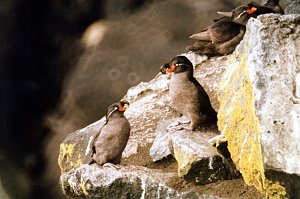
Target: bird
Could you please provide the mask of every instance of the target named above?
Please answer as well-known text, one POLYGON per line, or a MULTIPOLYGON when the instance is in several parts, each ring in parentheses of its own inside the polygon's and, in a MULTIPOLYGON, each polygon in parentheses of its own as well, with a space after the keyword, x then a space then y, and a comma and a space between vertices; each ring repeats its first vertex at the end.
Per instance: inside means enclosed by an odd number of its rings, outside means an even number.
POLYGON ((260 0, 260 5, 271 9, 275 12, 274 13, 280 14, 284 14, 284 10, 282 8, 279 4, 279 0, 260 0))
POLYGON ((217 13, 223 16, 224 17, 229 17, 232 22, 237 23, 241 25, 246 25, 248 21, 251 17, 255 18, 261 14, 274 13, 274 11, 270 8, 266 7, 254 2, 251 2, 246 5, 243 5, 239 6, 231 11, 232 12, 222 12, 218 11, 217 13))
POLYGON ((230 18, 224 17, 218 20, 217 20, 212 24, 203 30, 199 33, 191 35, 190 38, 196 40, 196 43, 186 48, 188 51, 192 51, 201 55, 214 56, 221 55, 225 55, 231 53, 239 43, 242 39, 246 30, 245 26, 233 22, 230 18))
POLYGON ((190 126, 188 129, 193 131, 200 127, 200 125, 206 123, 210 122, 217 123, 217 112, 213 109, 208 96, 204 89, 198 81, 194 78, 193 73, 193 65, 187 57, 183 56, 175 56, 170 62, 165 64, 161 66, 160 71, 164 74, 168 73, 172 73, 169 88, 169 95, 171 99, 177 110, 182 114, 187 116, 190 120, 190 126))
POLYGON ((97 164, 101 166, 105 164, 120 164, 121 160, 122 154, 127 144, 130 134, 131 128, 129 123, 127 119, 124 115, 125 111, 129 105, 129 101, 123 99, 111 105, 107 108, 106 117, 106 122, 102 128, 100 129, 99 133, 96 137, 94 143, 94 148, 95 152, 93 155, 93 159, 97 164))
POLYGON ((211 56, 224 55, 231 53, 240 42, 242 40, 246 30, 246 25, 248 21, 251 17, 256 17, 261 14, 274 13, 274 12, 271 8, 265 7, 253 2, 248 3, 250 4, 240 6, 236 8, 230 12, 222 12, 218 11, 217 13, 223 16, 223 17, 217 20, 212 24, 203 30, 199 33, 194 34, 189 37, 197 41, 194 44, 185 48, 189 51, 192 51, 198 54, 203 55, 211 56))

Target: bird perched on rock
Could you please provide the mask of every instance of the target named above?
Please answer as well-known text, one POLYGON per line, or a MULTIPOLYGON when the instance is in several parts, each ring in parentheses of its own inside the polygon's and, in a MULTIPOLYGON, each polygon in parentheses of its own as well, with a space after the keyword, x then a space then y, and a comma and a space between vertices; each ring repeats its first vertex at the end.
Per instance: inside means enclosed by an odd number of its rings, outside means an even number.
POLYGON ((98 136, 95 139, 94 146, 95 150, 95 154, 93 156, 93 160, 100 165, 107 163, 120 164, 123 150, 124 150, 128 141, 130 133, 131 128, 129 123, 127 119, 124 115, 124 113, 130 103, 126 100, 122 100, 109 106, 107 110, 106 117, 106 123, 101 129, 98 136))
POLYGON ((217 13, 225 17, 227 17, 229 18, 234 22, 245 26, 250 18, 252 17, 255 18, 261 14, 274 13, 274 11, 270 8, 260 5, 254 2, 251 2, 246 5, 242 5, 236 8, 230 12, 222 12, 218 11, 217 13))
POLYGON ((191 129, 189 130, 194 130, 202 124, 206 122, 217 122, 217 115, 216 111, 212 107, 208 95, 200 84, 193 76, 193 66, 191 62, 184 56, 177 56, 168 63, 163 65, 160 70, 163 74, 168 73, 172 73, 171 79, 169 87, 169 93, 170 97, 176 108, 180 113, 188 116, 191 121, 191 129))
POLYGON ((191 35, 190 38, 196 40, 196 43, 186 48, 188 51, 192 51, 199 54, 204 55, 212 56, 221 55, 225 55, 231 53, 239 43, 242 39, 246 29, 245 26, 236 23, 232 21, 228 18, 224 17, 219 20, 217 20, 211 25, 199 33, 191 35))
POLYGON ((218 20, 215 20, 215 22, 199 33, 191 35, 190 38, 197 41, 192 45, 187 47, 187 50, 192 51, 201 55, 215 56, 218 55, 225 55, 231 53, 240 42, 242 39, 246 29, 245 25, 251 17, 256 17, 261 14, 270 13, 274 13, 274 11, 270 8, 265 7, 255 3, 248 3, 250 4, 240 6, 236 8, 230 12, 217 12, 220 14, 224 16, 224 17, 218 20))

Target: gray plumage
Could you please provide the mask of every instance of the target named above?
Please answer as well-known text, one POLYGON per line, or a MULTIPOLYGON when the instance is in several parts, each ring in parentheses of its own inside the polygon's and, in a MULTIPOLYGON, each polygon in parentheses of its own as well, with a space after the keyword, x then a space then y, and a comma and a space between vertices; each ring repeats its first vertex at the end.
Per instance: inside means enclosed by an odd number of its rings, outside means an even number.
POLYGON ((192 64, 186 57, 182 56, 177 56, 171 60, 168 64, 163 65, 161 68, 162 73, 167 72, 172 72, 171 81, 169 87, 169 94, 173 103, 178 111, 183 114, 188 116, 191 121, 191 129, 194 130, 198 127, 203 123, 208 122, 217 122, 217 115, 216 111, 212 107, 208 95, 200 84, 193 76, 193 68, 192 64))
POLYGON ((130 134, 131 127, 127 119, 124 115, 125 108, 126 104, 129 105, 128 101, 122 100, 119 102, 111 105, 108 108, 106 116, 106 123, 101 129, 99 134, 96 138, 94 144, 95 149, 95 153, 93 159, 97 164, 102 165, 106 163, 120 164, 123 150, 124 150, 127 144, 130 134))

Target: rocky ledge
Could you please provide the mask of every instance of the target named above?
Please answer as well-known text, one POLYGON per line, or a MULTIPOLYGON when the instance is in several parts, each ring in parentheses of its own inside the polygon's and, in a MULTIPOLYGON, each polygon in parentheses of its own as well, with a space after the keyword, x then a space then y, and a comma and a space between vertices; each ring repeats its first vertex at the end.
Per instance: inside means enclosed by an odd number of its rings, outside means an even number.
POLYGON ((264 15, 249 21, 244 39, 232 55, 213 58, 201 57, 192 53, 184 54, 195 64, 195 76, 207 92, 212 102, 213 106, 218 112, 218 130, 214 127, 207 127, 194 132, 183 130, 176 130, 176 121, 183 120, 170 101, 168 94, 169 76, 158 75, 152 81, 140 84, 130 89, 125 97, 132 104, 125 114, 132 126, 131 138, 122 156, 129 159, 139 155, 139 150, 148 145, 152 145, 149 153, 153 161, 163 161, 170 156, 174 157, 178 165, 177 172, 170 172, 133 165, 124 165, 117 168, 100 167, 91 163, 92 150, 91 145, 96 134, 104 123, 103 119, 85 128, 70 134, 61 145, 58 161, 62 172, 60 181, 64 194, 69 198, 217 198, 217 196, 205 195, 191 190, 181 191, 168 185, 168 179, 177 176, 198 186, 218 181, 239 177, 240 173, 247 184, 255 186, 265 197, 276 198, 300 198, 300 149, 298 144, 300 140, 299 100, 300 96, 299 64, 300 60, 299 15, 264 15), (208 144, 208 140, 217 136, 223 140, 213 139, 219 147, 215 148, 208 144), (229 151, 222 149, 224 137, 229 151))

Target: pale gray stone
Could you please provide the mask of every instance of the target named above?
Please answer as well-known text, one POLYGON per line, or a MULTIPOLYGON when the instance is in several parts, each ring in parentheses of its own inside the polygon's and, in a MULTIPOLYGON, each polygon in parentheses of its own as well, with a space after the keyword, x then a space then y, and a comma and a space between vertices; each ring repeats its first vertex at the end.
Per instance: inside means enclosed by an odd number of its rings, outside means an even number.
MULTIPOLYGON (((277 170, 292 174, 294 173, 300 175, 300 137, 300 116, 294 106, 293 98, 298 98, 299 88, 297 78, 300 73, 300 39, 299 35, 300 31, 300 15, 285 15, 281 16, 275 15, 264 15, 254 19, 250 20, 249 24, 248 32, 245 36, 245 41, 248 48, 248 54, 246 63, 249 70, 250 77, 253 82, 255 96, 255 109, 260 122, 261 132, 261 137, 264 161, 266 168, 277 170)), ((244 46, 241 44, 240 49, 244 46)))
POLYGON ((64 194, 70 199, 90 198, 93 199, 107 199, 116 198, 127 199, 125 198, 138 199, 142 198, 147 199, 173 198, 176 199, 201 199, 210 198, 215 199, 220 198, 215 196, 205 196, 192 191, 188 192, 179 192, 167 186, 166 182, 177 174, 172 173, 163 173, 157 170, 154 172, 153 170, 138 166, 121 166, 117 169, 108 167, 101 167, 95 164, 90 165, 84 164, 74 170, 72 170, 61 175, 60 182, 64 194))

